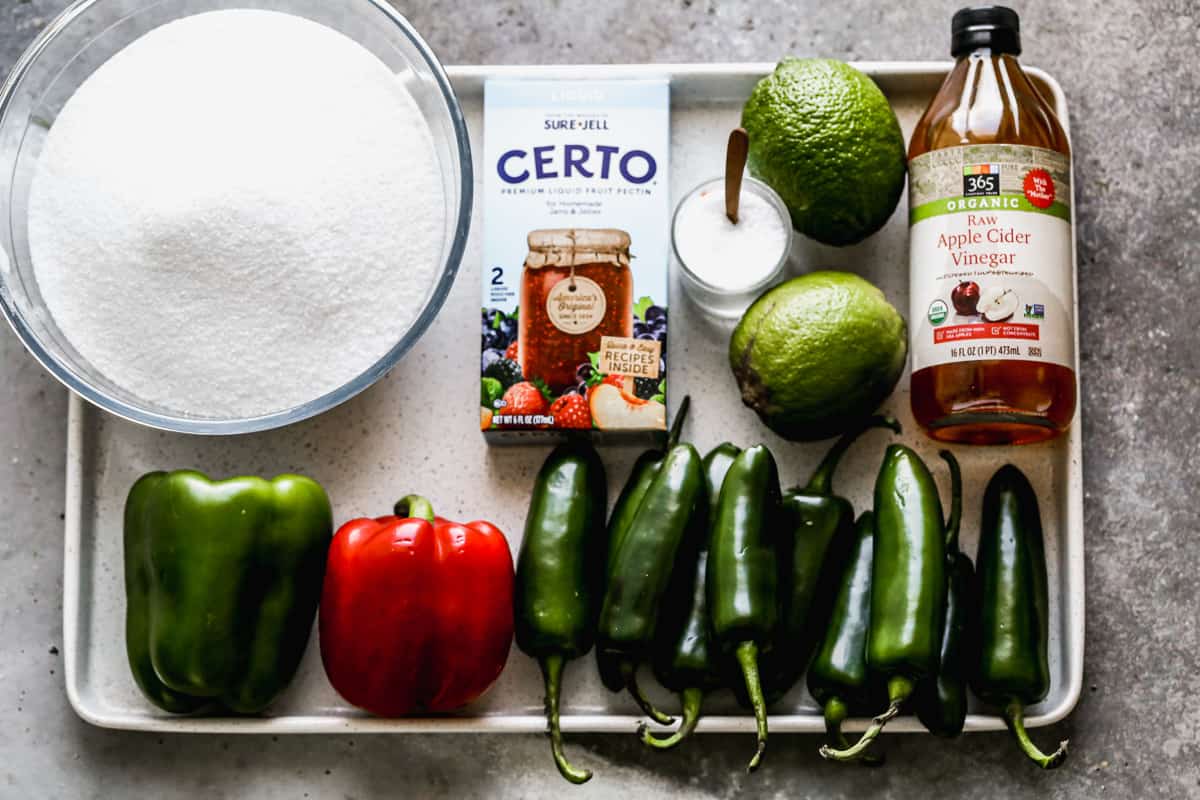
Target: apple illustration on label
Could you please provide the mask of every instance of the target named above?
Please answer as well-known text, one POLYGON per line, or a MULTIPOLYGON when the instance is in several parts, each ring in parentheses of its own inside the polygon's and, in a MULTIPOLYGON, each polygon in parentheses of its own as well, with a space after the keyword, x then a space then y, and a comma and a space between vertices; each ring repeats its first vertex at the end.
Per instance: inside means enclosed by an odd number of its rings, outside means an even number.
POLYGON ((989 287, 981 291, 978 305, 978 309, 985 321, 990 322, 1002 322, 1012 317, 1015 313, 1019 304, 1019 298, 1012 290, 998 287, 989 287))
POLYGON ((952 304, 959 315, 969 316, 977 314, 980 297, 980 288, 978 284, 972 281, 963 281, 956 285, 951 294, 952 304))
POLYGON ((620 387, 607 381, 590 389, 588 393, 588 399, 593 421, 598 429, 660 429, 665 427, 665 406, 661 403, 637 397, 634 391, 634 378, 626 375, 620 387))

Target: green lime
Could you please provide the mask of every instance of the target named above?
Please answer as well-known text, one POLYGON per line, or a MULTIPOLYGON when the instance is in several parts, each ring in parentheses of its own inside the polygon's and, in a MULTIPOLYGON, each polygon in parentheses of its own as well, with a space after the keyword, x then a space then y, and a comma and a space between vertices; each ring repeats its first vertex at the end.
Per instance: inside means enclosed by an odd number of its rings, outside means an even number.
POLYGON ((885 96, 869 76, 837 60, 788 58, 779 63, 774 72, 757 83, 745 105, 741 121, 750 139, 749 162, 751 172, 777 191, 789 209, 795 229, 821 243, 840 246, 858 243, 887 223, 899 200, 906 176, 906 149, 899 123, 885 96))
POLYGON ((782 437, 793 440, 815 440, 836 436, 875 411, 891 392, 905 367, 907 352, 907 327, 903 318, 876 286, 851 273, 821 270, 788 281, 764 293, 745 313, 732 335, 729 350, 730 363, 746 405, 758 413, 766 425, 782 437))

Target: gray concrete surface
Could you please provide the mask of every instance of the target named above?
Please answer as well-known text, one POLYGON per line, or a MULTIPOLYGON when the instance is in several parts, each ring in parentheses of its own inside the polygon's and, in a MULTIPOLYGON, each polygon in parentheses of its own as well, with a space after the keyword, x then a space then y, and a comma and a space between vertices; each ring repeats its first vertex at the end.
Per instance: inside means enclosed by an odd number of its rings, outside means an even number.
MULTIPOLYGON (((1072 103, 1077 181, 1085 439, 1088 609, 1085 696, 1070 719, 1038 739, 1072 738, 1072 757, 1061 771, 1043 775, 1021 760, 1003 735, 976 735, 949 744, 922 736, 892 737, 886 770, 845 769, 819 761, 816 737, 776 736, 762 772, 744 775, 745 740, 704 736, 676 754, 648 754, 629 736, 571 737, 577 760, 598 768, 595 781, 571 793, 583 797, 688 796, 1070 798, 1200 797, 1200 603, 1200 531, 1195 464, 1200 457, 1200 349, 1197 345, 1200 287, 1196 172, 1200 164, 1200 91, 1195 54, 1200 42, 1200 6, 1193 0, 1152 0, 1136 3, 1082 2, 1023 3, 1027 63, 1046 67, 1062 82, 1072 103)), ((6 328, 0 332, 0 647, 0 797, 256 797, 539 797, 568 792, 552 769, 542 737, 328 737, 256 738, 142 735, 93 729, 75 718, 67 703, 62 681, 61 564, 66 392, 43 373, 6 328)), ((786 53, 866 59, 937 59, 946 55, 948 18, 959 2, 934 0, 894 3, 800 0, 617 2, 538 0, 478 3, 397 2, 448 63, 514 63, 773 60, 786 53)), ((4 71, 67 0, 0 0, 0 74, 4 71)))

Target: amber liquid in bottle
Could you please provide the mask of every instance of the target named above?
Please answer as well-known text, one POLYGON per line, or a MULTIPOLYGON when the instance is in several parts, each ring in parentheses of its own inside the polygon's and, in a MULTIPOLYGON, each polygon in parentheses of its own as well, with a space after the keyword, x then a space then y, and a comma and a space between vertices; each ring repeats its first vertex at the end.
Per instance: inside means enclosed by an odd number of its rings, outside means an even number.
MULTIPOLYGON (((917 423, 932 437, 941 441, 977 444, 1022 444, 1052 439, 1068 428, 1076 408, 1076 377, 1073 370, 1057 364, 1023 360, 977 360, 929 366, 913 373, 911 383, 911 405, 917 423)), ((1053 150, 1070 157, 1068 137, 1050 107, 1011 53, 994 54, 990 48, 980 48, 960 57, 913 132, 908 153, 909 161, 932 150, 976 144, 1022 144, 1053 150)))

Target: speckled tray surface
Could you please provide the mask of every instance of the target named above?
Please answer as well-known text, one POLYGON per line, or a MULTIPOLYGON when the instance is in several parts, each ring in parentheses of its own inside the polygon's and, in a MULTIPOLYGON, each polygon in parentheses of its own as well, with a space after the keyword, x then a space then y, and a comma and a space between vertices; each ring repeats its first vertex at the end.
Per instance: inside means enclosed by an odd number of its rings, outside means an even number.
MULTIPOLYGON (((488 448, 477 429, 477 321, 481 256, 481 209, 476 205, 471 239, 459 278, 439 318, 409 355, 373 389, 320 417, 277 431, 234 438, 187 437, 150 430, 108 416, 72 397, 69 416, 64 595, 66 681, 70 702, 83 719, 104 727, 186 732, 307 733, 334 732, 536 732, 544 729, 541 679, 535 663, 514 648, 499 683, 479 702, 458 714, 390 720, 372 718, 345 704, 325 679, 314 637, 294 683, 265 716, 254 717, 176 717, 161 712, 142 698, 127 668, 123 641, 124 603, 121 533, 123 500, 131 483, 145 471, 190 467, 218 476, 302 472, 324 483, 333 501, 335 520, 386 512, 400 495, 415 491, 430 496, 441 513, 451 518, 488 518, 500 525, 517 552, 532 481, 549 448, 488 448)), ((1081 422, 1077 417, 1068 435, 1050 444, 1011 449, 954 448, 963 466, 967 498, 962 536, 965 551, 974 554, 983 485, 1005 458, 1023 469, 1039 491, 1045 528, 1051 595, 1050 659, 1053 686, 1047 700, 1029 711, 1031 727, 1066 717, 1078 700, 1082 683, 1084 605, 1081 422)), ((482 152, 482 87, 488 75, 542 77, 669 77, 672 83, 672 200, 722 169, 724 143, 754 82, 774 67, 768 64, 556 67, 462 67, 449 70, 466 112, 477 159, 482 152)), ((764 440, 772 447, 788 482, 806 477, 828 445, 795 445, 773 437, 742 404, 724 358, 729 328, 711 323, 689 304, 672 278, 670 383, 673 407, 686 392, 694 399, 687 435, 703 451, 726 438, 745 445, 764 440)), ((882 287, 896 307, 907 309, 907 212, 903 204, 883 231, 857 247, 836 250, 796 237, 789 269, 792 275, 822 266, 858 271, 882 287)), ((569 731, 632 732, 641 718, 629 698, 604 691, 590 655, 567 666, 563 728, 569 731)), ((857 65, 876 79, 895 106, 907 136, 950 66, 942 63, 866 63, 857 65)), ((887 436, 874 431, 853 449, 837 474, 838 491, 865 508, 887 436)), ((824 730, 814 703, 800 686, 772 710, 771 732, 824 730)), ((920 437, 911 421, 906 374, 886 407, 907 426, 903 439, 930 460, 946 497, 948 483, 933 443, 920 437)), ((699 731, 752 732, 753 720, 738 709, 727 691, 710 697, 699 731)), ((609 447, 602 450, 613 498, 639 449, 609 447)), ((1051 77, 1032 69, 1065 124, 1068 114, 1062 92, 1051 77)), ((972 708, 966 730, 1000 730, 1003 721, 972 708)), ((888 730, 921 730, 914 718, 897 719, 888 730)), ((671 709, 675 703, 655 686, 650 693, 671 709)))

